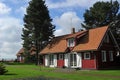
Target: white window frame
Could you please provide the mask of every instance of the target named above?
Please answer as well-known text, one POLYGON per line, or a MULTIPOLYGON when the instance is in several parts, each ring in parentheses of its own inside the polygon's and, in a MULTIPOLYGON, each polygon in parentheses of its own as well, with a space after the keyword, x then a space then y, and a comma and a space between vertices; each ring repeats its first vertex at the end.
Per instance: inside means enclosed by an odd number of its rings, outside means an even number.
POLYGON ((113 55, 113 51, 109 51, 109 55, 110 61, 113 61, 114 60, 113 55))
POLYGON ((75 53, 71 53, 70 56, 70 66, 72 67, 76 67, 77 65, 77 54, 75 53), (72 59, 71 60, 71 58, 72 58, 72 59))
POLYGON ((91 55, 90 52, 85 52, 84 55, 84 59, 91 59, 91 55), (87 56, 88 55, 90 56, 87 56))
POLYGON ((49 56, 49 63, 50 65, 54 65, 54 56, 55 55, 51 54, 49 56))
POLYGON ((106 55, 106 51, 102 50, 101 52, 102 62, 107 62, 106 55))
POLYGON ((59 60, 63 60, 63 54, 59 54, 59 60))
POLYGON ((73 38, 69 38, 71 39, 68 39, 67 43, 68 47, 74 47, 75 45, 75 39, 73 38))

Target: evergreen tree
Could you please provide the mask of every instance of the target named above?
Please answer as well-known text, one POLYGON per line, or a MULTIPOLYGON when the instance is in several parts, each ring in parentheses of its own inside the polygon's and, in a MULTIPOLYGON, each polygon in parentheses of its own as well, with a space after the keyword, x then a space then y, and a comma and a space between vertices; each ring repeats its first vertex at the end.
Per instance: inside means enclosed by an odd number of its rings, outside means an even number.
POLYGON ((116 39, 119 46, 120 48, 120 12, 116 17, 114 21, 112 21, 109 25, 111 29, 111 30, 113 33, 116 39))
POLYGON ((23 44, 24 50, 24 54, 23 55, 25 58, 25 62, 27 63, 31 62, 30 56, 31 58, 29 51, 31 47, 32 44, 30 43, 32 43, 31 38, 30 34, 29 36, 30 33, 29 28, 28 30, 26 25, 25 28, 23 28, 22 40, 24 40, 23 44))
POLYGON ((100 1, 95 3, 92 8, 91 6, 88 11, 87 9, 86 12, 84 14, 84 23, 81 24, 83 28, 88 29, 99 27, 108 25, 108 27, 109 25, 111 29, 120 47, 120 16, 119 9, 119 5, 118 1, 114 1, 114 3, 112 0, 109 2, 102 2, 104 1, 100 2, 100 1))
POLYGON ((6 70, 6 68, 3 63, 0 62, 0 75, 2 75, 8 72, 8 70, 6 70))
POLYGON ((44 0, 31 0, 29 3, 29 5, 27 9, 27 14, 25 14, 24 19, 24 26, 22 38, 24 40, 23 45, 24 49, 25 47, 26 53, 28 53, 31 46, 34 45, 35 45, 36 49, 36 57, 38 62, 38 53, 50 40, 54 35, 53 34, 55 27, 56 26, 53 26, 51 22, 52 20, 49 15, 49 12, 44 0))
POLYGON ((119 5, 118 1, 116 1, 112 2, 112 0, 109 2, 102 2, 104 1, 100 2, 100 1, 95 3, 92 8, 91 6, 88 11, 87 9, 86 12, 84 14, 84 23, 81 25, 86 29, 91 29, 92 28, 104 26, 109 24, 113 21, 114 21, 117 15, 119 9, 119 5))

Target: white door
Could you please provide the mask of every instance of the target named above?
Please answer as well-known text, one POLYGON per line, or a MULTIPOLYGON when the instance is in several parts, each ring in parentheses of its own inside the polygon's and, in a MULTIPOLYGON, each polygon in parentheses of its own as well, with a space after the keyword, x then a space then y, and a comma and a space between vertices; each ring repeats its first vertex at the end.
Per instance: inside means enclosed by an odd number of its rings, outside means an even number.
POLYGON ((71 55, 70 53, 70 64, 71 68, 76 68, 77 66, 77 54, 72 53, 71 55))
POLYGON ((73 68, 81 68, 82 67, 81 63, 82 63, 81 53, 79 53, 73 52, 75 53, 71 53, 70 56, 70 67, 73 68))
POLYGON ((82 58, 81 53, 77 53, 77 67, 81 68, 82 66, 82 58))
POLYGON ((55 55, 51 54, 49 56, 49 65, 50 67, 54 67, 54 56, 55 55))
POLYGON ((49 62, 48 59, 49 61, 49 56, 47 55, 45 55, 45 66, 49 66, 49 62))
POLYGON ((55 53, 54 58, 54 64, 53 62, 55 68, 56 66, 57 68, 57 55, 55 53))
POLYGON ((64 64, 67 68, 68 66, 68 56, 69 58, 68 54, 64 54, 65 58, 64 60, 64 64))

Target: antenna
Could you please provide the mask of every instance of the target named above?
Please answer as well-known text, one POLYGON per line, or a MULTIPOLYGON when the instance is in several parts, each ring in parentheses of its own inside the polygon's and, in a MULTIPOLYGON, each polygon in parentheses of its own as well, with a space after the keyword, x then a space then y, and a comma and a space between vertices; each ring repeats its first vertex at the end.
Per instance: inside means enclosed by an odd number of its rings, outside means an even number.
POLYGON ((71 16, 70 23, 71 33, 74 34, 75 32, 75 28, 73 27, 72 18, 71 16))

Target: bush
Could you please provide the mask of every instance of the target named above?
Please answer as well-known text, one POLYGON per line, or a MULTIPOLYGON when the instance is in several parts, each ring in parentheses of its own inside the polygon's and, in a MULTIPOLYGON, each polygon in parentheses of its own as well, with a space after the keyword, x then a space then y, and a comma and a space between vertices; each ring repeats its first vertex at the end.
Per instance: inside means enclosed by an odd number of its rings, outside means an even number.
POLYGON ((2 64, 4 63, 0 63, 0 75, 2 75, 6 73, 7 72, 9 71, 5 69, 7 68, 2 64))

